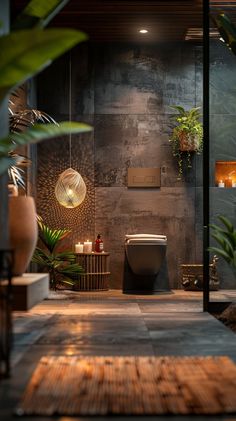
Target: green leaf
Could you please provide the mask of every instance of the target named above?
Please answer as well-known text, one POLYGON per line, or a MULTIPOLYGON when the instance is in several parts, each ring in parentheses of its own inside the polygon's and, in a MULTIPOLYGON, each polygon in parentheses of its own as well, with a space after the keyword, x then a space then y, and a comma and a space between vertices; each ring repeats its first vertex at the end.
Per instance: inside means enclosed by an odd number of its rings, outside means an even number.
POLYGON ((18 146, 22 146, 30 144, 34 144, 46 139, 57 137, 64 135, 70 134, 77 134, 87 132, 92 130, 92 127, 88 125, 83 123, 71 122, 61 122, 60 125, 50 124, 36 124, 23 132, 17 133, 10 133, 7 138, 0 139, 0 175, 4 173, 9 167, 15 163, 14 158, 6 156, 8 153, 15 150, 18 146))
POLYGON ((48 254, 43 251, 43 250, 38 247, 36 247, 32 260, 33 262, 38 264, 43 267, 47 267, 51 265, 50 256, 46 255, 48 254))
POLYGON ((175 105, 169 107, 172 108, 176 110, 182 115, 184 115, 186 111, 185 110, 183 107, 175 105))
POLYGON ((216 16, 212 18, 214 22, 218 29, 221 36, 231 51, 236 55, 236 27, 230 18, 224 13, 221 13, 216 16))
POLYGON ((224 258, 227 262, 228 263, 230 264, 231 263, 231 259, 225 251, 221 249, 214 247, 209 247, 208 250, 211 251, 224 258))
POLYGON ((76 261, 76 256, 74 252, 70 251, 66 251, 58 253, 57 252, 56 259, 57 259, 61 261, 63 261, 72 262, 72 263, 76 261))
POLYGON ((224 224, 228 231, 232 232, 234 231, 234 227, 232 223, 230 222, 228 218, 227 218, 222 215, 221 215, 217 217, 219 218, 218 219, 224 224))
POLYGON ((27 29, 35 27, 45 27, 62 8, 67 4, 69 0, 31 0, 17 18, 11 27, 15 30, 18 29, 27 29))
POLYGON ((83 123, 71 122, 60 122, 59 125, 51 124, 35 124, 34 126, 30 127, 26 131, 19 133, 12 133, 6 139, 0 140, 0 146, 3 141, 7 142, 7 139, 13 141, 15 145, 14 148, 18 146, 23 146, 29 144, 34 144, 46 139, 47 139, 64 135, 73 134, 77 134, 91 131, 92 127, 87 124, 83 123))
MULTIPOLYGON (((54 249, 57 245, 58 242, 67 236, 70 232, 69 230, 65 229, 52 229, 45 225, 41 219, 42 218, 38 218, 39 232, 39 237, 45 246, 49 251, 51 253, 53 253, 54 249)), ((51 256, 54 258, 55 260, 55 256, 51 256)))
POLYGON ((234 250, 234 248, 232 244, 228 239, 228 238, 219 234, 212 234, 212 237, 221 245, 222 249, 224 249, 228 254, 229 255, 233 258, 234 250))
POLYGON ((56 58, 71 48, 78 43, 87 39, 87 37, 84 33, 70 29, 47 29, 45 30, 37 29, 16 31, 4 36, 0 37, 0 101, 12 90, 34 75, 39 72, 48 65, 56 58))

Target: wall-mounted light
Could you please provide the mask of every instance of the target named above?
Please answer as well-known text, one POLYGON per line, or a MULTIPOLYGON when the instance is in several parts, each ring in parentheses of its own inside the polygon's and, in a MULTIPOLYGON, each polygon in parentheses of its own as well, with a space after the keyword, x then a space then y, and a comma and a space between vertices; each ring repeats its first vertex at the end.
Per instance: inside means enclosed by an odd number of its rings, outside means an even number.
POLYGON ((148 30, 143 28, 144 29, 140 29, 139 32, 140 33, 144 34, 148 33, 148 30))

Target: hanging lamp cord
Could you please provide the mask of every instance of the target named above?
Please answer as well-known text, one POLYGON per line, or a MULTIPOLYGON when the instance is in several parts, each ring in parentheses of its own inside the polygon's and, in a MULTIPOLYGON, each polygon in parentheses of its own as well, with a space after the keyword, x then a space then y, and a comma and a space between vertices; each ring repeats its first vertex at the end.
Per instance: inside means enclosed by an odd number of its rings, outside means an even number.
MULTIPOLYGON (((71 53, 70 51, 69 66, 69 120, 71 123, 72 117, 72 83, 71 78, 72 80, 71 67, 71 53)), ((71 132, 69 135, 69 157, 70 169, 71 167, 71 132)))

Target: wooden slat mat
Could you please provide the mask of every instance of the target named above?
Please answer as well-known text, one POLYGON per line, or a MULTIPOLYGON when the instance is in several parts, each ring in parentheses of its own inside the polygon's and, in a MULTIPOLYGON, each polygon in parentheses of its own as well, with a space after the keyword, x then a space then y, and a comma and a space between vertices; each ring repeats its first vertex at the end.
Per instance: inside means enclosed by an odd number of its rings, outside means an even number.
POLYGON ((110 414, 135 415, 186 414, 223 414, 236 413, 236 365, 227 357, 101 357, 55 356, 41 358, 31 378, 16 412, 19 415, 35 415, 50 416, 55 414, 60 415, 106 415, 110 414))

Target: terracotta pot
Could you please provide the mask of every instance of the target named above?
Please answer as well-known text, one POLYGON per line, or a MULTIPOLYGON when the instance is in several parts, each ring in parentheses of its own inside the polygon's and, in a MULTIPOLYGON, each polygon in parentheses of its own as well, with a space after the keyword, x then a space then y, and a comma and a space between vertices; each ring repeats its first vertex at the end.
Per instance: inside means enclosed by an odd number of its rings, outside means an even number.
POLYGON ((36 212, 34 200, 32 197, 22 196, 11 196, 9 199, 9 230, 10 244, 14 251, 14 258, 13 275, 22 275, 28 267, 37 243, 38 235, 38 231, 36 217, 36 212))
POLYGON ((189 134, 184 131, 179 134, 179 147, 180 151, 184 152, 185 151, 193 152, 197 150, 198 150, 199 142, 197 137, 189 134))

